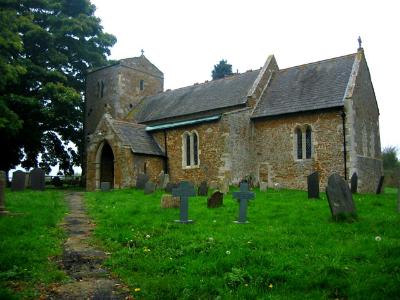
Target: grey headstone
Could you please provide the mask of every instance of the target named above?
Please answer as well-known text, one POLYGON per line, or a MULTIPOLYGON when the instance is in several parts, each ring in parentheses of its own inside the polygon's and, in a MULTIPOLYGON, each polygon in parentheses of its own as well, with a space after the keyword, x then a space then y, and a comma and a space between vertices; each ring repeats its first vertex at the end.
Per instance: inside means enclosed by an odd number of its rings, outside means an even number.
POLYGON ((52 178, 51 182, 54 186, 58 188, 63 186, 63 181, 61 180, 59 176, 56 176, 52 178))
POLYGON ((351 192, 352 194, 357 193, 358 185, 358 176, 356 172, 354 172, 351 178, 351 192))
POLYGON ((168 193, 172 193, 172 191, 173 189, 178 187, 178 184, 169 182, 169 184, 168 182, 165 188, 165 191, 168 193))
POLYGON ((207 196, 208 194, 208 185, 206 181, 202 181, 198 189, 198 195, 201 196, 207 196))
POLYGON ((158 187, 160 189, 165 189, 167 184, 169 183, 169 175, 164 173, 164 171, 161 171, 158 177, 158 184, 159 182, 158 187))
POLYGON ((242 224, 248 223, 247 218, 247 211, 248 201, 254 199, 254 193, 249 191, 249 186, 247 182, 242 182, 240 185, 240 190, 239 192, 235 192, 233 193, 233 197, 237 199, 239 202, 239 217, 237 221, 235 221, 235 223, 242 224))
POLYGON ((101 182, 100 185, 101 191, 105 192, 106 191, 110 191, 111 187, 111 183, 109 182, 101 182))
POLYGON ((145 187, 145 185, 149 179, 149 176, 145 174, 142 173, 138 175, 136 183, 136 188, 140 189, 144 189, 145 187))
POLYGON ((0 171, 0 216, 8 213, 5 208, 5 190, 7 182, 6 178, 6 174, 4 171, 0 171))
POLYGON ((223 204, 223 198, 224 194, 218 191, 216 191, 208 198, 207 203, 207 207, 210 208, 214 208, 221 207, 223 204))
POLYGON ((379 180, 378 185, 376 190, 376 194, 381 194, 384 180, 384 176, 381 176, 379 180))
POLYGON ((180 220, 176 220, 176 222, 183 223, 192 223, 193 221, 188 219, 188 198, 196 195, 196 193, 193 185, 190 183, 186 181, 182 181, 177 188, 173 188, 172 191, 172 195, 176 197, 180 197, 180 220))
POLYGON ((398 187, 397 202, 397 209, 400 214, 400 184, 398 187))
POLYGON ((268 187, 268 183, 266 182, 261 181, 260 184, 260 191, 267 191, 268 187))
POLYGON ((15 191, 20 191, 25 189, 25 183, 27 175, 26 173, 20 170, 18 170, 14 172, 13 173, 11 187, 12 190, 15 191))
POLYGON ((156 189, 156 185, 155 183, 151 181, 147 181, 145 185, 144 192, 144 194, 149 194, 154 193, 156 189))
POLYGON ((31 189, 34 190, 38 190, 43 191, 45 188, 45 171, 40 168, 34 168, 30 173, 31 189))
POLYGON ((331 211, 333 217, 336 219, 342 215, 356 215, 356 210, 355 205, 353 201, 352 195, 348 185, 344 179, 340 176, 335 173, 328 177, 328 184, 326 189, 326 193, 331 211))
POLYGON ((307 177, 308 195, 308 198, 319 198, 319 173, 317 172, 315 172, 311 174, 307 177))

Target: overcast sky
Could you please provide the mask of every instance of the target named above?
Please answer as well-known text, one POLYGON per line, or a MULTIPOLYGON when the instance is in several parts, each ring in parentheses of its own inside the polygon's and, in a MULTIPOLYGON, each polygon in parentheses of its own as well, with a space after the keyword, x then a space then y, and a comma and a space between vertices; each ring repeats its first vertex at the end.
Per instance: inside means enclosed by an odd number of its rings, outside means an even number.
POLYGON ((226 0, 170 0, 166 1, 148 0, 135 1, 131 0, 90 0, 97 8, 96 14, 102 21, 104 31, 115 35, 118 40, 112 51, 111 59, 118 59, 139 56, 142 48, 146 57, 164 73, 165 81, 165 89, 172 89, 210 80, 213 66, 223 59, 227 59, 235 71, 243 72, 247 70, 261 68, 269 54, 275 54, 280 69, 344 55, 356 52, 358 47, 357 37, 361 36, 380 111, 380 127, 382 148, 390 145, 400 147, 400 101, 399 97, 400 85, 400 35, 400 1, 368 1, 339 0, 331 1, 248 0, 244 1, 226 0))

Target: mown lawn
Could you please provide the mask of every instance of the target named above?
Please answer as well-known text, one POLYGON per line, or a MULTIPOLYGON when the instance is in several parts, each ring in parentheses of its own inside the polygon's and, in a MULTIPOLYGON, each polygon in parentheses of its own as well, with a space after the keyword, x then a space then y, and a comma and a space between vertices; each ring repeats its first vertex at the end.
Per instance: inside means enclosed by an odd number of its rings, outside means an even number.
POLYGON ((66 277, 49 258, 61 254, 63 241, 66 235, 57 225, 62 219, 67 210, 65 205, 63 192, 57 191, 29 191, 13 192, 6 190, 6 208, 13 214, 6 216, 0 217, 0 299, 19 299, 24 298, 35 299, 40 296, 40 289, 52 283, 62 281, 66 277))
POLYGON ((213 209, 206 208, 206 197, 194 197, 189 200, 189 218, 195 220, 195 224, 178 224, 173 221, 179 218, 179 209, 160 209, 161 191, 151 195, 144 195, 143 191, 132 190, 86 193, 86 201, 91 216, 97 224, 94 241, 111 254, 107 266, 133 289, 136 299, 355 299, 400 299, 400 214, 396 212, 396 189, 381 195, 354 195, 358 214, 358 221, 351 223, 336 223, 331 220, 329 207, 325 195, 321 194, 321 200, 308 200, 305 192, 288 190, 259 192, 247 211, 250 224, 240 225, 233 223, 238 213, 238 205, 229 194, 224 198, 224 207, 213 209))

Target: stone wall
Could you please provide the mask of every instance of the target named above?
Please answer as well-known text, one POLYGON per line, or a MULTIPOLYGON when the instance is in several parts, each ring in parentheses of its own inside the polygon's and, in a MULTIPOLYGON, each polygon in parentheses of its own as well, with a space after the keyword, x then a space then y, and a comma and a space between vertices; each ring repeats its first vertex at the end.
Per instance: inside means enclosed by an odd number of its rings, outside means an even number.
POLYGON ((327 183, 327 177, 334 172, 344 176, 343 141, 343 130, 341 113, 340 109, 322 112, 306 113, 276 118, 272 118, 254 121, 254 134, 253 141, 256 179, 266 183, 271 187, 278 183, 280 187, 295 189, 307 189, 307 176, 317 170, 320 174, 320 184, 322 191, 327 183), (295 127, 310 125, 312 129, 312 155, 311 159, 297 159, 295 151, 295 127))
POLYGON ((138 154, 134 154, 133 167, 134 165, 134 174, 135 182, 136 184, 136 179, 138 175, 138 174, 143 173, 147 174, 149 176, 150 180, 156 183, 158 180, 158 176, 163 169, 164 171, 164 161, 161 157, 153 156, 138 154))
POLYGON ((381 155, 381 151, 379 127, 379 111, 368 68, 362 49, 358 52, 355 64, 353 67, 353 77, 346 95, 345 105, 346 117, 346 140, 348 144, 348 178, 350 178, 354 172, 358 174, 359 183, 358 184, 358 192, 365 193, 375 193, 380 178, 383 174, 381 155))

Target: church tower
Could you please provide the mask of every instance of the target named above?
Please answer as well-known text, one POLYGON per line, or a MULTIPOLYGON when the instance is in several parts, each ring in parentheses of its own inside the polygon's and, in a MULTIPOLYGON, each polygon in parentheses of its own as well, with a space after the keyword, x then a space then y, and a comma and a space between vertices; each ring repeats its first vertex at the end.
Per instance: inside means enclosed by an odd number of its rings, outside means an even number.
POLYGON ((138 57, 123 59, 112 65, 94 70, 88 73, 86 80, 85 122, 84 123, 85 139, 87 144, 87 137, 93 133, 99 121, 106 111, 109 112, 114 119, 124 120, 128 117, 134 121, 134 117, 128 114, 134 115, 135 110, 142 99, 147 96, 155 95, 163 91, 164 77, 163 73, 144 56, 142 50, 142 55, 138 57))

